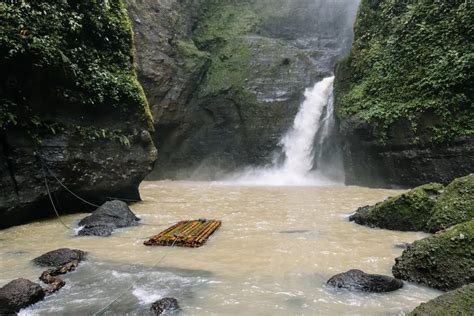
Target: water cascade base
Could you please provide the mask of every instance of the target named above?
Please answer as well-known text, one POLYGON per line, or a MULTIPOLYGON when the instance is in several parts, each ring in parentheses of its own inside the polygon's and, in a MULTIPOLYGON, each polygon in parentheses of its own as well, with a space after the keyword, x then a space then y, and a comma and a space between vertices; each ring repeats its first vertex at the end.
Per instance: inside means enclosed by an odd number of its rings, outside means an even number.
POLYGON ((189 221, 181 221, 155 236, 151 237, 149 240, 144 242, 144 245, 149 246, 171 246, 190 247, 195 248, 203 246, 211 235, 218 229, 221 224, 221 221, 215 220, 191 220, 189 221))

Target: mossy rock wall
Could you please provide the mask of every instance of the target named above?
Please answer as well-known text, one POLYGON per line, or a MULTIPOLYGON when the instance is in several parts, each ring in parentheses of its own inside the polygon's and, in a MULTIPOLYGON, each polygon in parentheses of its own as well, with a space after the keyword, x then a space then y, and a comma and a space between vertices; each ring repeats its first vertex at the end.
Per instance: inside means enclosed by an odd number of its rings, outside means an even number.
POLYGON ((474 166, 471 160, 474 153, 474 113, 473 109, 474 93, 474 35, 472 31, 474 23, 474 6, 468 1, 417 0, 413 1, 362 0, 355 26, 355 40, 350 56, 337 65, 335 85, 335 105, 344 141, 343 147, 348 183, 376 186, 413 186, 431 182, 449 183, 453 178, 474 172, 474 166))
POLYGON ((409 316, 469 316, 474 314, 474 283, 472 283, 463 287, 442 295, 428 302, 423 303, 407 315, 409 316))
POLYGON ((393 275, 398 278, 446 291, 455 289, 467 284, 474 282, 474 220, 456 225, 447 230, 430 237, 415 242, 407 249, 403 252, 401 257, 397 258, 395 264, 392 269, 393 275))
MULTIPOLYGON (((156 151, 149 133, 153 128, 152 119, 146 98, 134 70, 133 35, 123 0, 73 1, 52 0, 48 1, 0 1, 0 111, 0 212, 2 216, 1 227, 53 214, 45 192, 41 159, 52 173, 77 193, 81 193, 97 203, 107 200, 107 196, 119 196, 124 198, 139 199, 138 185, 149 171, 156 157, 156 151)), ((72 199, 50 176, 52 191, 61 202, 62 211, 84 211, 91 207, 72 199)))
POLYGON ((347 52, 352 39, 352 24, 358 1, 328 0, 268 0, 174 1, 143 3, 136 1, 128 1, 128 8, 134 24, 138 53, 139 77, 145 88, 155 120, 156 135, 155 139, 160 151, 153 178, 183 178, 192 177, 203 178, 219 176, 218 170, 231 171, 243 166, 270 163, 274 153, 279 154, 279 140, 291 125, 303 96, 305 88, 313 86, 316 81, 332 74, 335 59, 347 52))

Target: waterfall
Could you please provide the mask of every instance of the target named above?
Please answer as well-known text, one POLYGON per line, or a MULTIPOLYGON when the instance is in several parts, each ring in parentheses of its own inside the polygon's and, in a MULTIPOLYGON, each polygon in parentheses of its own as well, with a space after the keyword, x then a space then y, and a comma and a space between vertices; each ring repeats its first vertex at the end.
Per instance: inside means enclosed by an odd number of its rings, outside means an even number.
POLYGON ((304 99, 294 120, 293 125, 280 141, 285 159, 281 165, 275 162, 270 167, 260 168, 250 168, 232 176, 229 180, 240 184, 261 185, 309 185, 326 184, 331 181, 324 175, 323 151, 325 143, 328 139, 334 126, 334 112, 332 98, 332 93, 334 77, 328 77, 316 83, 312 88, 305 89, 304 99))
POLYGON ((281 141, 285 156, 285 160, 282 170, 287 173, 294 173, 303 176, 310 172, 313 166, 313 158, 314 154, 313 149, 315 138, 320 126, 322 113, 329 102, 330 97, 332 93, 332 88, 334 77, 328 77, 319 82, 312 88, 305 91, 305 100, 301 105, 299 111, 296 116, 292 127, 289 132, 285 135, 281 141))

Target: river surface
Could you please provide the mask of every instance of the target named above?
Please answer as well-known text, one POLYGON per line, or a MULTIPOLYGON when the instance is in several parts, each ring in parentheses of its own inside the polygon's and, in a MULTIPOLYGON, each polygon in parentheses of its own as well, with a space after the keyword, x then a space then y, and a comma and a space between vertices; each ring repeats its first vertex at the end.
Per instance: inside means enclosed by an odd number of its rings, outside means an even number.
MULTIPOLYGON (((56 294, 20 313, 24 315, 92 315, 120 295, 125 294, 111 306, 105 315, 144 315, 153 301, 166 296, 175 296, 179 301, 184 315, 402 315, 421 303, 437 296, 439 292, 407 283, 403 289, 388 294, 373 294, 351 293, 326 287, 325 282, 333 275, 356 267, 369 273, 390 274, 394 259, 403 252, 395 244, 417 240, 427 235, 422 233, 397 232, 367 228, 348 222, 347 215, 358 207, 381 200, 399 192, 395 191, 337 185, 327 186, 274 187, 234 185, 219 183, 159 181, 143 183, 141 187, 143 201, 132 206, 133 211, 142 219, 141 226, 117 230, 110 238, 88 237, 77 237, 54 219, 24 225, 0 231, 0 286, 19 276, 35 281, 43 269, 33 266, 30 260, 44 252, 63 247, 81 249, 88 252, 88 258, 76 271, 64 276, 67 285, 56 294), (220 219, 224 223, 205 246, 196 249, 143 246, 144 238, 155 234, 181 219, 220 219)), ((77 222, 86 214, 76 214, 62 217, 67 224, 77 227, 77 222)))

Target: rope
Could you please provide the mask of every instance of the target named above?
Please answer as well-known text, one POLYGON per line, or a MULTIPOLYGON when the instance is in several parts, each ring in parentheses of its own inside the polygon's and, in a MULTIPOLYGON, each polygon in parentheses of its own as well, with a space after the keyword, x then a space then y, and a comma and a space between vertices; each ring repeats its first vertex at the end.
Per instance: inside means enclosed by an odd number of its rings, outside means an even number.
POLYGON ((66 224, 64 222, 61 218, 57 210, 52 197, 49 187, 47 179, 46 174, 44 167, 42 167, 42 170, 45 184, 50 201, 53 207, 53 209, 58 219, 63 226, 70 230, 74 230, 66 224))
MULTIPOLYGON (((129 287, 124 290, 121 294, 111 301, 101 309, 92 315, 94 316, 98 316, 102 315, 116 302, 125 295, 129 291, 134 287, 136 283, 143 279, 146 276, 142 276, 131 284, 129 287)), ((175 239, 170 247, 166 253, 160 258, 156 264, 151 267, 154 268, 160 264, 167 256, 175 245, 177 240, 182 237, 175 235, 175 239)))

